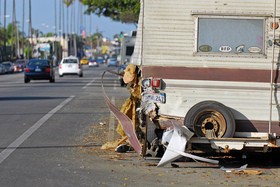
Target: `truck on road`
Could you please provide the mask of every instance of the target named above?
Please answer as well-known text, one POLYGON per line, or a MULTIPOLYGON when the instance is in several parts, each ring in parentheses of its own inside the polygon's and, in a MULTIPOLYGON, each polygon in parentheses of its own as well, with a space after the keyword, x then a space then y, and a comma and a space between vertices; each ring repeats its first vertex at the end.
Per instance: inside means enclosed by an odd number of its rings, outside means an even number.
POLYGON ((135 31, 131 31, 131 35, 124 35, 121 42, 121 48, 120 52, 121 60, 120 64, 129 63, 132 55, 134 51, 134 47, 135 43, 136 35, 137 32, 135 31))

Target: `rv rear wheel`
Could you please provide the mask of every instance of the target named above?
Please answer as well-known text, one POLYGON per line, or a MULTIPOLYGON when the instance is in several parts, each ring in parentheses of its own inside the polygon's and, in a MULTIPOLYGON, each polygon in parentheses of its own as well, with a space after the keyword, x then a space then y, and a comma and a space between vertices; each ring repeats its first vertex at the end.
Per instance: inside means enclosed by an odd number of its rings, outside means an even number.
POLYGON ((184 123, 186 127, 187 127, 191 130, 193 130, 196 136, 201 137, 205 137, 206 133, 210 132, 214 137, 221 138, 228 138, 233 137, 235 130, 235 121, 233 116, 230 110, 224 105, 218 102, 214 101, 203 101, 193 106, 188 112, 185 117, 184 123))

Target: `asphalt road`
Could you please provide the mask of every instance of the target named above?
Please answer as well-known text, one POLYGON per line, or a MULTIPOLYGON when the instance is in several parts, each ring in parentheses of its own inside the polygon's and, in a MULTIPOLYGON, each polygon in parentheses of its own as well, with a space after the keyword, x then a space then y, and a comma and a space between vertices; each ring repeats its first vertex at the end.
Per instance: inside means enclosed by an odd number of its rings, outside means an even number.
MULTIPOLYGON (((82 146, 82 139, 84 134, 88 132, 91 125, 98 124, 102 118, 111 115, 103 99, 101 85, 101 74, 108 68, 104 65, 97 68, 90 68, 84 65, 84 77, 72 76, 56 77, 56 83, 50 83, 47 81, 31 81, 31 83, 24 84, 23 77, 23 73, 0 75, 0 172, 0 186, 24 186, 28 187, 33 186, 83 186, 80 181, 83 177, 83 174, 78 175, 75 171, 71 172, 72 164, 73 160, 67 158, 73 156, 75 148, 82 146)), ((111 74, 105 74, 104 86, 108 95, 116 101, 121 100, 126 97, 127 91, 119 86, 118 80, 116 76, 111 74)))
MULTIPOLYGON (((60 187, 131 186, 135 187, 152 186, 159 187, 181 186, 280 186, 280 167, 270 160, 270 157, 254 157, 255 163, 245 161, 225 159, 222 165, 211 165, 192 161, 184 162, 176 162, 174 166, 170 164, 160 168, 155 167, 159 160, 148 158, 144 159, 135 153, 118 154, 114 152, 100 150, 101 144, 98 138, 111 139, 109 135, 100 133, 103 128, 111 128, 110 124, 116 122, 105 104, 102 94, 101 83, 101 74, 107 69, 106 65, 95 68, 89 68, 84 65, 84 77, 72 76, 67 76, 60 78, 56 75, 56 83, 45 81, 32 81, 28 84, 23 83, 23 74, 0 75, 0 187, 60 187), (247 163, 250 170, 260 171, 262 175, 246 174, 222 171, 221 166, 229 167, 230 163, 235 169, 247 163), (97 136, 91 140, 97 140, 90 143, 84 141, 86 136, 97 136), (97 131, 103 121, 110 122, 97 131)), ((107 94, 116 105, 120 106, 129 95, 127 89, 120 87, 117 77, 111 74, 105 74, 104 86, 107 94)), ((275 159, 279 160, 280 156, 275 159)))

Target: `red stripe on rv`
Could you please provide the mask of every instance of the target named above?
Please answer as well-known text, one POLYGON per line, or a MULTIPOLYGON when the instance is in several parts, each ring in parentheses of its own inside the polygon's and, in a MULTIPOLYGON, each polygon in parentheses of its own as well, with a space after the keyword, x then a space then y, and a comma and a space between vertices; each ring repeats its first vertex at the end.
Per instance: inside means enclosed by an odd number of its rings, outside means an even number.
POLYGON ((265 70, 243 69, 238 69, 216 68, 205 68, 183 67, 176 67, 156 66, 143 66, 142 68, 143 78, 156 77, 164 79, 197 80, 221 81, 225 81, 248 82, 270 82, 270 76, 271 70, 265 70))

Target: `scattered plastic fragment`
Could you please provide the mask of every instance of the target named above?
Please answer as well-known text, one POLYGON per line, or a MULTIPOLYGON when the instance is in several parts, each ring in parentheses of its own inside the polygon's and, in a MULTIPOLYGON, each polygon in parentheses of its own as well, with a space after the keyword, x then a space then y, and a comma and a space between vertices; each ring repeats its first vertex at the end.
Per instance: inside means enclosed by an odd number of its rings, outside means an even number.
POLYGON ((238 172, 242 171, 246 169, 248 165, 246 164, 244 165, 239 168, 226 168, 223 166, 222 165, 221 170, 225 171, 226 172, 238 172))
POLYGON ((179 126, 178 124, 174 124, 174 131, 172 136, 169 142, 166 150, 163 156, 157 166, 159 167, 162 166, 166 165, 166 164, 176 160, 181 157, 183 156, 191 158, 197 160, 214 164, 218 164, 218 161, 201 157, 184 152, 187 141, 193 136, 193 133, 188 129, 184 126, 179 126))
POLYGON ((226 168, 222 166, 220 169, 228 173, 229 173, 233 172, 231 173, 242 174, 257 175, 263 174, 262 173, 262 171, 258 170, 253 170, 247 169, 247 166, 249 165, 246 164, 244 165, 239 168, 226 168))

